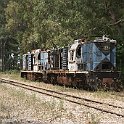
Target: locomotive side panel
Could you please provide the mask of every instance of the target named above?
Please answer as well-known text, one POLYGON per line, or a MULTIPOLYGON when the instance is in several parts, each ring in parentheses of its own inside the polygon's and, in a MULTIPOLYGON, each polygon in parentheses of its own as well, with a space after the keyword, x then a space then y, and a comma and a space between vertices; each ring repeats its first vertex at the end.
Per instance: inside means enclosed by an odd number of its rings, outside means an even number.
POLYGON ((82 57, 83 55, 82 59, 84 70, 85 71, 89 71, 93 70, 93 43, 84 43, 82 46, 82 57))
POLYGON ((111 42, 113 43, 106 41, 102 41, 104 42, 98 42, 97 44, 97 41, 94 45, 94 49, 95 53, 94 56, 95 56, 94 60, 95 66, 94 64, 94 69, 95 71, 99 71, 103 70, 105 71, 109 70, 109 71, 114 69, 115 67, 116 69, 116 52, 115 43, 111 42), (96 61, 99 56, 99 63, 95 62, 96 61))
POLYGON ((27 70, 30 71, 34 70, 33 69, 33 53, 32 55, 29 51, 27 55, 28 68, 27 70))
POLYGON ((60 51, 58 50, 51 50, 50 55, 50 69, 55 70, 55 69, 58 70, 60 66, 60 51))
POLYGON ((41 53, 41 49, 38 49, 32 52, 34 54, 33 59, 33 71, 39 71, 41 67, 40 65, 39 67, 41 60, 40 61, 41 57, 40 59, 41 53))
POLYGON ((28 70, 28 54, 24 54, 23 57, 23 70, 28 70))
POLYGON ((68 47, 64 48, 62 50, 62 60, 59 61, 62 61, 62 69, 67 70, 68 68, 68 47))
POLYGON ((41 55, 40 53, 41 57, 40 55, 41 60, 40 58, 41 61, 40 65, 41 63, 41 70, 48 70, 50 67, 50 65, 48 61, 49 61, 48 58, 48 52, 46 51, 41 51, 41 55))

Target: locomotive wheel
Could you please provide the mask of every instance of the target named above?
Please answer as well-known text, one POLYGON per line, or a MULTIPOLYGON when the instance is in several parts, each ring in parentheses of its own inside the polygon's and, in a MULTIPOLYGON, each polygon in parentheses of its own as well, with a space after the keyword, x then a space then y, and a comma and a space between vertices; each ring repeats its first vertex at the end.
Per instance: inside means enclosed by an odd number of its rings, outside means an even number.
POLYGON ((72 85, 72 87, 77 88, 79 88, 79 83, 77 82, 73 82, 72 85))
POLYGON ((54 77, 50 77, 52 78, 50 80, 53 85, 55 84, 55 80, 54 77))
POLYGON ((119 92, 123 90, 123 86, 121 81, 115 82, 117 81, 113 82, 113 87, 115 91, 119 92))
POLYGON ((46 76, 48 77, 47 78, 48 82, 49 82, 54 85, 58 83, 57 82, 56 75, 50 74, 46 76))
POLYGON ((91 91, 97 91, 98 89, 98 83, 96 82, 90 82, 88 85, 88 89, 91 91))

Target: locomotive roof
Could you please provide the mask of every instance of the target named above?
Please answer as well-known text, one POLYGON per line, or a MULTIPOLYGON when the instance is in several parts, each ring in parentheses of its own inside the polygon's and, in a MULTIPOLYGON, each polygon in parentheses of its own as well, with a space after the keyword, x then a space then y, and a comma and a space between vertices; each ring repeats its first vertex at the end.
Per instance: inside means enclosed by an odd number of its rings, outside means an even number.
POLYGON ((83 39, 77 39, 79 40, 75 40, 74 43, 73 45, 72 43, 70 50, 76 50, 76 49, 78 46, 79 45, 84 43, 85 42, 81 40, 83 39))
POLYGON ((102 38, 97 38, 92 42, 107 42, 116 43, 116 40, 111 39, 107 37, 106 37, 104 34, 102 38))
POLYGON ((103 43, 107 42, 106 43, 110 42, 111 43, 115 43, 116 45, 117 41, 104 36, 102 38, 98 37, 100 38, 97 38, 94 40, 85 41, 85 43, 95 43, 99 42, 103 43))

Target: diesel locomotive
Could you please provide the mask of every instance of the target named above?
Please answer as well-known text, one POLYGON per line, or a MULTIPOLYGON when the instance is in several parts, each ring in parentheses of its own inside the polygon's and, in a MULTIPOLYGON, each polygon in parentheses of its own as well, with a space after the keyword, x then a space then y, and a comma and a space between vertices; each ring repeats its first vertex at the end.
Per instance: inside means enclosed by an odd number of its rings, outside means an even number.
POLYGON ((97 38, 93 40, 81 39, 75 40, 74 43, 66 47, 62 48, 56 48, 49 50, 44 50, 40 49, 34 50, 23 55, 23 69, 21 72, 21 77, 25 77, 26 79, 33 80, 37 80, 47 82, 49 82, 53 84, 61 84, 66 86, 70 86, 88 89, 95 90, 102 88, 109 89, 119 89, 121 86, 121 75, 120 71, 117 71, 116 64, 116 40, 111 39, 107 37, 103 36, 104 37, 97 38))

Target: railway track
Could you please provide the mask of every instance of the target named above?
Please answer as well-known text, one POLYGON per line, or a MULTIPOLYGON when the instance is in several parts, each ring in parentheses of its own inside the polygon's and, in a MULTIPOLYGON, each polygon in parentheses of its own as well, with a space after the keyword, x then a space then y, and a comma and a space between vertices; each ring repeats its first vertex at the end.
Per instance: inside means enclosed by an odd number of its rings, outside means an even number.
POLYGON ((11 80, 8 80, 0 78, 0 82, 5 83, 18 87, 22 88, 35 92, 49 96, 50 96, 60 99, 73 103, 80 105, 86 106, 86 107, 95 109, 100 111, 103 112, 115 115, 121 117, 123 117, 124 119, 124 107, 110 104, 108 103, 104 103, 102 102, 89 99, 76 96, 67 94, 64 93, 51 90, 42 88, 40 87, 38 87, 26 84, 11 80))

